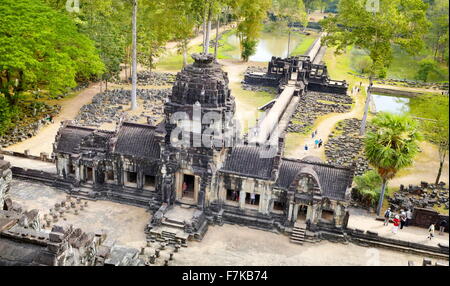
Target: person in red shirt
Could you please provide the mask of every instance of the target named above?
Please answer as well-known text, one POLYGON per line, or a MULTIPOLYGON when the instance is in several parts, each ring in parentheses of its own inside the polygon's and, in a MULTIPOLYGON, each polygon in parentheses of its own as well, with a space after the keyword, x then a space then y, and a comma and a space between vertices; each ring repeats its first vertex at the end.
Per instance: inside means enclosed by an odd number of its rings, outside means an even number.
POLYGON ((392 231, 395 235, 397 233, 400 223, 400 218, 397 214, 393 220, 393 226, 392 231))

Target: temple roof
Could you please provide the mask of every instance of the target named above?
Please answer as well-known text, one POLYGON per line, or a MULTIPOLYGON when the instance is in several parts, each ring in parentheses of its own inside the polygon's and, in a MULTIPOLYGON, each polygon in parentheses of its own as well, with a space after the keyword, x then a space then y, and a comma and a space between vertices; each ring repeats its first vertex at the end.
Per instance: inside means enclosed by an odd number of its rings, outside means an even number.
POLYGON ((192 105, 198 102, 202 105, 213 107, 221 107, 227 105, 232 99, 228 85, 229 80, 227 74, 222 70, 220 65, 214 60, 214 56, 210 54, 193 54, 194 63, 186 66, 177 75, 175 83, 174 82, 172 93, 169 97, 171 103, 186 105, 192 105))
POLYGON ((56 148, 56 152, 69 153, 76 153, 74 149, 78 148, 83 138, 84 138, 96 130, 94 129, 70 125, 60 128, 59 132, 60 138, 55 142, 57 143, 56 148))
POLYGON ((272 171, 274 168, 275 159, 272 155, 270 158, 261 158, 261 154, 266 151, 263 147, 257 146, 241 145, 233 148, 231 152, 227 158, 221 171, 229 173, 234 173, 238 175, 254 177, 265 179, 270 179, 272 171))
POLYGON ((276 184, 279 188, 288 189, 291 184, 295 179, 296 175, 309 169, 314 170, 318 177, 319 181, 318 183, 321 187, 322 196, 339 200, 344 200, 346 191, 351 184, 353 176, 353 171, 348 168, 334 166, 322 163, 309 161, 288 159, 282 159, 278 178, 276 184))
POLYGON ((60 129, 56 144, 56 152, 75 154, 79 152, 78 148, 87 149, 100 149, 104 151, 111 151, 109 146, 115 146, 111 153, 142 158, 160 159, 160 147, 155 135, 155 131, 156 127, 150 125, 125 122, 118 129, 117 133, 109 131, 98 130, 70 125, 65 126, 60 129))
POLYGON ((148 125, 124 122, 120 128, 117 137, 117 141, 115 147, 114 152, 119 154, 132 156, 149 158, 156 159, 160 159, 160 147, 155 137, 155 127, 148 125))

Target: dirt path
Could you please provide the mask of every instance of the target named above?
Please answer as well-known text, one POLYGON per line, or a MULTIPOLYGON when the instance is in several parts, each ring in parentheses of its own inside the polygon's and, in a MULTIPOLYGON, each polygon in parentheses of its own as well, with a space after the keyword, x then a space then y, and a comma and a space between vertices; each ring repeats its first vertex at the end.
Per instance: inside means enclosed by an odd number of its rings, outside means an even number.
POLYGON ((24 153, 25 150, 30 150, 30 154, 39 156, 40 152, 52 153, 52 145, 58 130, 61 124, 64 120, 74 120, 82 106, 91 102, 94 95, 100 92, 100 83, 92 83, 89 87, 80 92, 77 96, 67 99, 63 99, 57 102, 61 105, 61 112, 54 118, 54 122, 42 128, 37 135, 26 140, 12 145, 4 149, 6 150, 24 153))
MULTIPOLYGON (((420 145, 421 153, 417 155, 414 162, 412 166, 400 171, 396 177, 389 182, 390 187, 398 188, 402 184, 406 186, 410 184, 420 185, 420 181, 425 181, 430 183, 434 183, 437 175, 439 166, 438 155, 438 150, 437 146, 431 143, 427 142, 422 142, 420 145)), ((448 185, 449 183, 449 161, 448 156, 445 160, 440 180, 444 182, 448 185)))
POLYGON ((374 84, 374 87, 389 89, 396 90, 407 91, 419 93, 441 93, 444 91, 439 89, 422 88, 408 87, 404 86, 400 86, 381 84, 374 84))
POLYGON ((256 121, 258 114, 257 106, 252 105, 247 103, 240 95, 240 91, 242 90, 241 83, 242 80, 247 67, 252 66, 263 65, 266 63, 256 62, 244 62, 239 60, 231 59, 225 60, 219 60, 219 63, 223 65, 223 70, 228 73, 229 84, 232 94, 235 98, 236 106, 236 117, 241 124, 242 130, 247 130, 246 126, 247 127, 253 127, 256 121))
POLYGON ((338 122, 347 119, 356 117, 362 112, 364 107, 364 103, 361 97, 357 93, 353 93, 351 96, 355 99, 355 104, 350 112, 346 113, 334 113, 330 114, 320 117, 314 125, 312 130, 317 130, 317 137, 312 138, 311 134, 301 135, 298 136, 289 134, 288 136, 294 136, 298 142, 298 146, 292 151, 287 151, 286 154, 287 156, 295 158, 302 158, 306 156, 315 156, 325 160, 325 151, 324 147, 320 148, 314 148, 314 141, 317 139, 323 139, 324 145, 327 143, 329 136, 338 122), (308 150, 303 150, 306 143, 308 146, 308 150))

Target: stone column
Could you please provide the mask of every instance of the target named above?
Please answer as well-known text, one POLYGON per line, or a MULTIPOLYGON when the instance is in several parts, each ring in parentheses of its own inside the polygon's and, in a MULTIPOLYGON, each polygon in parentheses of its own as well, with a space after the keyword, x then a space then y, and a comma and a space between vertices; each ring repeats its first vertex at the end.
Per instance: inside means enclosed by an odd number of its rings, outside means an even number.
POLYGON ((289 203, 288 216, 288 221, 292 221, 293 205, 293 203, 291 202, 289 203))
POLYGON ((297 220, 298 216, 299 204, 295 204, 293 208, 293 217, 292 221, 295 222, 297 220))
POLYGON ((246 192, 243 190, 241 190, 239 194, 239 206, 242 210, 245 206, 245 202, 246 192))

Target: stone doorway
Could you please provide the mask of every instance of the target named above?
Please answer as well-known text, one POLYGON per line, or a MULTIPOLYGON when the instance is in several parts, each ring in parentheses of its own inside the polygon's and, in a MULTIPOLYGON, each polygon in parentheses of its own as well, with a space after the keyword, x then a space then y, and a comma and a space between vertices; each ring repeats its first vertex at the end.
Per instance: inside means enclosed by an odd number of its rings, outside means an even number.
POLYGON ((93 182, 93 168, 89 167, 86 167, 86 182, 91 183, 93 182))
POLYGON ((182 198, 195 199, 195 176, 186 174, 183 174, 182 187, 182 198))
POLYGON ((306 222, 308 207, 307 205, 302 205, 302 204, 298 206, 297 222, 306 222))

